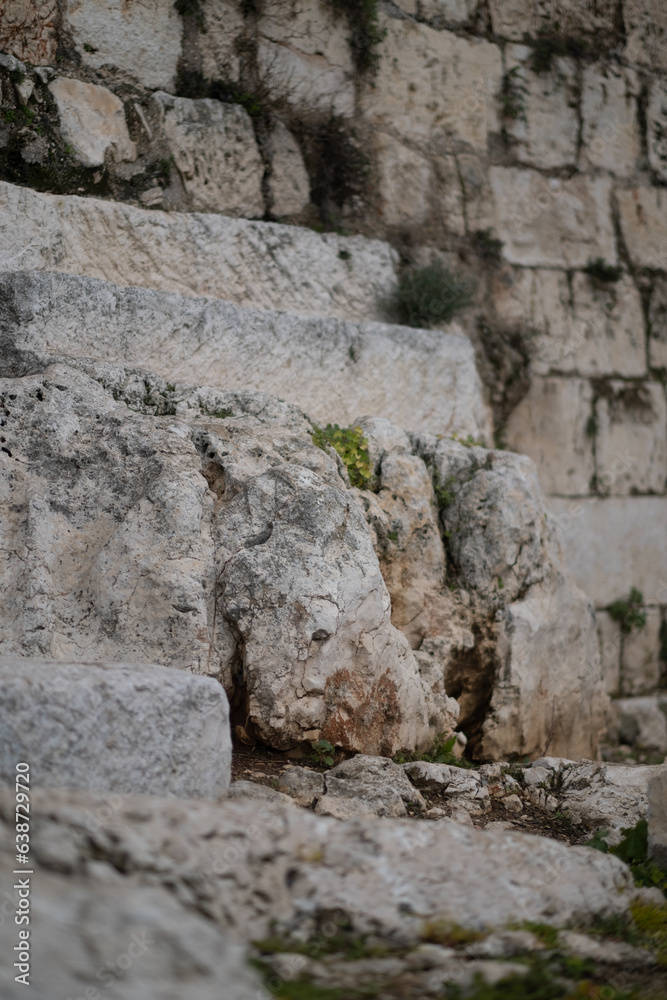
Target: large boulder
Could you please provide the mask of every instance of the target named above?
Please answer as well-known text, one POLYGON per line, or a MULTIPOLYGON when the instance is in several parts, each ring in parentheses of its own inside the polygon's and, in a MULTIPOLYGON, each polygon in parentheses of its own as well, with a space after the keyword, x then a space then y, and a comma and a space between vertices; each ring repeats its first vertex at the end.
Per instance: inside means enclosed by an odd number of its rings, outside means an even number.
POLYGON ((14 782, 17 761, 30 764, 30 785, 169 796, 215 798, 228 788, 231 776, 231 745, 228 702, 223 688, 211 678, 197 677, 187 672, 153 665, 49 662, 14 658, 0 658, 0 781, 14 782))

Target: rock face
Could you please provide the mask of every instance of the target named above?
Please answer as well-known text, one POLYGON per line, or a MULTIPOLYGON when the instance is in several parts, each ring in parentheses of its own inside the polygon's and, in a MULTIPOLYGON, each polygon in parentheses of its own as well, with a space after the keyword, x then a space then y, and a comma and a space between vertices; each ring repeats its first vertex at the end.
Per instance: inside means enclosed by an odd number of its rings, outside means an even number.
MULTIPOLYGON (((0 274, 0 339, 6 351, 49 352, 141 365, 171 381, 181 380, 264 391, 295 403, 319 423, 352 424, 361 412, 388 417, 406 429, 473 436, 490 444, 492 436, 490 412, 484 400, 472 346, 456 324, 450 324, 447 333, 368 323, 359 324, 243 309, 229 302, 195 299, 143 289, 119 288, 105 282, 55 274, 0 274)), ((426 559, 426 545, 419 555, 426 559)))
POLYGON ((332 456, 313 445, 310 425, 299 412, 266 396, 186 389, 182 393, 130 370, 74 363, 48 366, 41 374, 2 381, 3 427, 3 549, 15 554, 4 563, 4 586, 9 595, 2 624, 1 652, 84 661, 105 659, 177 665, 221 678, 243 720, 276 747, 322 736, 351 749, 391 754, 403 747, 423 746, 454 726, 458 708, 445 694, 442 676, 421 669, 403 635, 390 623, 390 603, 360 504, 346 488, 332 456))
POLYGON ((3 657, 0 661, 0 704, 4 721, 0 741, 0 779, 10 784, 14 779, 17 761, 27 761, 31 768, 31 785, 189 798, 216 798, 229 787, 231 772, 231 746, 227 695, 214 680, 159 666, 128 664, 73 664, 3 657))
POLYGON ((115 160, 136 160, 136 146, 130 139, 124 115, 122 102, 108 89, 95 85, 83 83, 77 80, 59 77, 50 84, 49 88, 57 104, 63 135, 73 147, 78 158, 87 167, 103 166, 106 151, 110 148, 115 160))

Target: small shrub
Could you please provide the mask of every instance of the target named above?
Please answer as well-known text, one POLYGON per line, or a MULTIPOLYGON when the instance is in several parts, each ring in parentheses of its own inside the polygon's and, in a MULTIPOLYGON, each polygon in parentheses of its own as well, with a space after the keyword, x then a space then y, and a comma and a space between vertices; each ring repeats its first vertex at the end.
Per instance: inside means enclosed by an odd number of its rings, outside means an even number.
POLYGON ((434 746, 431 751, 411 755, 400 753, 393 758, 395 762, 401 764, 414 761, 421 761, 432 763, 446 764, 466 769, 474 769, 475 765, 466 759, 458 757, 452 752, 458 735, 454 733, 445 740, 444 735, 439 735, 434 746))
POLYGON ((14 123, 16 116, 16 109, 6 109, 3 114, 4 121, 7 123, 14 123))
POLYGON ((437 505, 439 511, 443 510, 450 506, 455 501, 455 493, 451 488, 457 481, 455 476, 450 476, 442 483, 440 480, 440 475, 436 467, 434 468, 432 474, 433 489, 437 505))
POLYGON ((597 284, 608 284, 618 282, 622 276, 623 270, 621 267, 608 264, 603 258, 599 257, 594 259, 590 259, 583 271, 591 277, 597 284))
POLYGON ((622 828, 623 838, 618 845, 610 846, 606 839, 609 834, 607 830, 597 831, 591 839, 585 845, 605 853, 612 853, 629 865, 631 869, 635 883, 640 886, 658 887, 667 895, 667 872, 662 869, 649 858, 648 851, 648 825, 645 819, 639 821, 633 828, 622 828))
POLYGON ((386 36, 386 29, 379 27, 378 0, 333 0, 333 7, 346 15, 351 32, 350 43, 357 70, 361 73, 366 73, 376 69, 379 59, 376 49, 386 36))
POLYGON ((361 427, 345 428, 340 428, 338 424, 329 424, 324 428, 313 425, 312 439, 315 445, 325 450, 331 445, 341 457, 347 469, 351 485, 360 489, 372 489, 375 484, 375 480, 369 457, 367 440, 363 435, 361 427))
POLYGON ((319 766, 324 766, 331 767, 334 763, 334 759, 333 755, 335 751, 334 746, 324 739, 321 739, 312 743, 313 759, 319 766))
POLYGON ((421 327, 447 323, 460 311, 470 304, 472 297, 472 288, 469 283, 452 273, 440 261, 436 261, 426 267, 405 271, 399 281, 392 304, 400 322, 411 327, 421 327))
POLYGON ((646 625, 647 617, 643 607, 643 595, 637 588, 632 587, 627 600, 618 600, 612 603, 609 608, 609 613, 613 620, 619 622, 623 635, 628 635, 634 631, 641 631, 646 625))

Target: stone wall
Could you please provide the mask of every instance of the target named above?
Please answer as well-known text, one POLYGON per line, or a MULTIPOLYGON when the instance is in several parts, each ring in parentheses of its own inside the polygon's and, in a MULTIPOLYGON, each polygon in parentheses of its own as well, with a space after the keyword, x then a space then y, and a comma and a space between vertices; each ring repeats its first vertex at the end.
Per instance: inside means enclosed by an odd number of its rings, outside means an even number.
POLYGON ((91 194, 163 211, 200 211, 291 223, 384 239, 398 250, 405 265, 425 264, 434 255, 475 283, 474 303, 458 318, 475 345, 502 443, 535 459, 571 568, 597 607, 607 686, 611 694, 645 694, 663 683, 667 593, 667 403, 667 8, 658 0, 403 0, 378 4, 377 19, 362 20, 354 5, 332 0, 268 0, 248 6, 233 0, 199 0, 180 15, 171 0, 148 0, 127 6, 119 0, 11 0, 1 11, 0 178, 55 193, 91 194), (642 592, 648 616, 644 629, 625 635, 606 610, 634 586, 642 592))

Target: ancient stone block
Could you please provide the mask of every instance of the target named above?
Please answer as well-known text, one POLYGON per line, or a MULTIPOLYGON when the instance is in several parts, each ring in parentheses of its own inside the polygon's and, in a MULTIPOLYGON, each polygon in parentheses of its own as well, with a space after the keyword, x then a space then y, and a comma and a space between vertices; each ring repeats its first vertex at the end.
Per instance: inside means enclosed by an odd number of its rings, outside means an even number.
POLYGON ((178 61, 181 51, 181 20, 171 0, 137 0, 130 4, 120 0, 66 0, 64 19, 84 65, 97 69, 104 66, 112 66, 132 74, 142 86, 171 90, 174 86, 178 61))
POLYGON ((547 494, 578 495, 587 494, 595 471, 592 435, 588 429, 592 413, 592 391, 588 382, 580 379, 546 378, 539 377, 534 379, 527 394, 510 415, 506 430, 509 447, 531 457, 537 466, 541 487, 547 494))
POLYGON ((460 153, 456 158, 460 180, 462 185, 465 208, 465 218, 468 233, 489 231, 493 232, 495 224, 495 206, 485 165, 477 155, 468 153, 460 153))
POLYGON ((667 10, 661 0, 622 0, 623 19, 626 30, 627 43, 623 55, 630 63, 646 66, 662 71, 667 70, 667 10))
POLYGON ((224 793, 231 779, 231 742, 227 696, 220 684, 211 678, 197 677, 185 670, 144 664, 48 662, 40 659, 0 658, 0 698, 3 722, 0 737, 0 779, 7 783, 14 780, 17 761, 29 761, 32 785, 185 798, 215 798, 224 793))
POLYGON ((130 139, 125 118, 123 104, 119 98, 106 88, 62 77, 58 77, 48 85, 57 105, 63 138, 73 147, 75 155, 87 167, 102 166, 106 151, 110 148, 115 161, 136 160, 136 145, 130 139))
POLYGON ((429 212, 429 197, 432 178, 432 172, 430 162, 413 148, 383 133, 378 133, 376 137, 376 151, 379 180, 378 193, 381 200, 380 213, 383 221, 388 225, 418 225, 424 222, 429 212))
POLYGON ((617 190, 615 195, 619 208, 621 226, 625 242, 633 264, 653 270, 667 270, 667 192, 664 188, 652 187, 637 187, 617 190))
POLYGON ((610 736, 616 741, 638 748, 667 753, 667 699, 664 695, 650 696, 621 698, 613 701, 610 719, 610 736))
POLYGON ((569 181, 544 177, 536 171, 492 166, 489 175, 496 205, 497 233, 504 243, 503 255, 509 262, 529 266, 581 268, 592 258, 602 257, 609 263, 616 263, 616 251, 610 205, 611 183, 607 178, 572 177, 569 181))
POLYGON ((240 73, 240 53, 244 36, 247 30, 241 7, 233 0, 216 0, 215 4, 205 3, 200 5, 197 16, 201 18, 201 29, 197 37, 197 48, 201 56, 202 75, 209 80, 221 80, 238 82, 240 73))
MULTIPOLYGON (((623 638, 621 666, 621 693, 625 696, 632 696, 648 694, 656 690, 660 681, 663 665, 660 659, 661 612, 659 608, 645 608, 646 624, 639 630, 634 630, 623 638)), ((665 740, 665 750, 667 753, 667 740, 665 740)), ((667 727, 667 718, 664 723, 667 727)))
POLYGON ((667 598, 667 534, 664 527, 667 522, 667 497, 627 497, 591 498, 580 500, 552 497, 549 502, 560 535, 568 565, 575 579, 598 607, 605 607, 617 599, 627 597, 631 587, 636 586, 649 604, 663 604, 667 598))
POLYGON ((514 117, 505 116, 505 129, 512 142, 512 154, 522 163, 543 168, 552 168, 575 164, 579 127, 577 108, 578 95, 575 86, 575 65, 571 59, 560 58, 554 59, 551 71, 540 74, 530 72, 529 67, 532 50, 524 45, 511 45, 506 51, 506 70, 510 75, 510 85, 514 91, 514 117))
POLYGON ((640 87, 637 75, 633 70, 620 67, 614 63, 606 63, 602 68, 599 64, 584 67, 581 101, 583 124, 580 163, 585 168, 599 168, 610 171, 618 176, 627 176, 634 173, 641 150, 641 141, 637 103, 640 87))
POLYGON ((598 488, 613 495, 624 495, 640 492, 664 493, 667 477, 667 408, 664 389, 661 383, 641 383, 612 382, 605 385, 595 404, 596 440, 596 475, 598 488))
POLYGON ((161 116, 167 144, 178 170, 194 210, 204 212, 220 212, 231 216, 260 217, 265 213, 261 187, 264 166, 258 149, 250 116, 241 105, 223 103, 212 99, 192 100, 174 97, 159 91, 152 98, 161 116))
POLYGON ((379 128, 394 130, 401 137, 434 145, 451 140, 460 141, 482 151, 486 149, 488 131, 498 130, 495 100, 502 76, 500 49, 487 42, 461 38, 447 31, 436 31, 425 25, 409 21, 389 19, 386 24, 387 35, 379 47, 380 65, 372 85, 366 88, 362 101, 363 111, 379 128))
POLYGON ((620 694, 620 675, 621 633, 619 623, 615 621, 607 611, 596 611, 596 617, 600 654, 602 671, 605 689, 609 695, 616 696, 620 694))
POLYGON ((270 209, 273 215, 278 218, 300 213, 310 202, 310 182, 299 146, 292 134, 280 121, 275 121, 266 140, 265 148, 271 164, 271 171, 267 181, 271 202, 270 209))
POLYGON ((667 368, 667 280, 657 277, 653 282, 649 311, 650 334, 648 347, 649 351, 649 365, 654 368, 667 368))
POLYGON ((48 65, 54 63, 57 47, 56 26, 58 10, 57 0, 6 0, 0 9, 0 51, 8 53, 27 63, 34 65, 48 65))
POLYGON ((658 176, 663 181, 667 181, 667 79, 657 79, 652 81, 650 87, 646 121, 649 163, 658 176))

